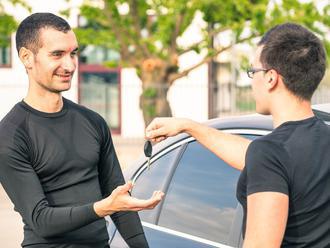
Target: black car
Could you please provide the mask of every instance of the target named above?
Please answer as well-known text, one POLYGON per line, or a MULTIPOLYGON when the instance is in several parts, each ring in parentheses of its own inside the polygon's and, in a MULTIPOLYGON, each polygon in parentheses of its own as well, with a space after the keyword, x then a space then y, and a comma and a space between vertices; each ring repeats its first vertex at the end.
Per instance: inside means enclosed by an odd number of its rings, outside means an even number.
MULTIPOLYGON (((140 215, 147 239, 151 248, 168 248, 173 247, 177 248, 212 247, 240 247, 243 240, 241 230, 243 213, 241 207, 236 198, 236 185, 240 172, 227 164, 204 147, 193 138, 185 134, 181 134, 175 137, 170 138, 154 146, 150 170, 147 166, 147 160, 143 155, 125 174, 126 179, 134 180, 134 187, 132 191, 132 195, 139 198, 149 198, 154 190, 161 190, 166 194, 163 200, 154 210, 140 211, 140 215)), ((255 139, 272 131, 272 120, 270 116, 252 115, 248 116, 209 120, 206 124, 229 133, 238 134, 250 139, 255 139)), ((111 247, 128 247, 109 218, 110 224, 108 228, 111 247)), ((330 104, 316 106, 324 111, 314 110, 315 114, 321 118, 330 126, 330 104)))

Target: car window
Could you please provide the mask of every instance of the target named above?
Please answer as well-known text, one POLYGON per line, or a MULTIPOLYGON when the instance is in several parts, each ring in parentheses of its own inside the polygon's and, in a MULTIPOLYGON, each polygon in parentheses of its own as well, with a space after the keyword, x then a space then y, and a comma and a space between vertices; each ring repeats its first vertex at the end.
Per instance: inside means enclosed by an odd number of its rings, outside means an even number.
POLYGON ((188 145, 186 150, 182 156, 165 197, 164 203, 159 220, 159 225, 178 231, 221 243, 226 243, 235 215, 238 202, 236 199, 236 185, 240 172, 227 164, 197 142, 193 141, 188 145))
MULTIPOLYGON (((180 146, 170 151, 153 162, 150 167, 150 170, 146 169, 139 175, 135 182, 132 192, 132 196, 143 199, 148 199, 152 194, 156 190, 164 190, 164 186, 169 178, 168 176, 170 172, 180 150, 181 146, 180 146)), ((159 208, 157 207, 152 210, 148 210, 140 211, 139 215, 142 220, 148 222, 154 222, 155 214, 159 208)))

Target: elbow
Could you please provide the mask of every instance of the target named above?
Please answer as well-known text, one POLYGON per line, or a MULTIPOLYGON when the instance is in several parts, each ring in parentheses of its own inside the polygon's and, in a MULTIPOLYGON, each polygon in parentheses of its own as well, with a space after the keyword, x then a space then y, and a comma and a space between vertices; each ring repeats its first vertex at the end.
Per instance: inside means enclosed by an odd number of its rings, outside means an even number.
POLYGON ((49 212, 47 210, 43 209, 45 211, 40 211, 36 212, 37 214, 32 215, 31 221, 29 224, 34 233, 38 236, 42 238, 47 239, 55 237, 62 233, 58 232, 62 228, 56 224, 53 218, 54 217, 49 216, 49 212))
POLYGON ((42 231, 40 230, 41 231, 37 231, 38 236, 44 239, 48 239, 53 237, 53 235, 51 233, 42 231))
POLYGON ((40 237, 46 239, 53 238, 57 236, 59 234, 53 231, 55 230, 53 230, 49 227, 41 226, 35 226, 32 228, 34 233, 40 237))

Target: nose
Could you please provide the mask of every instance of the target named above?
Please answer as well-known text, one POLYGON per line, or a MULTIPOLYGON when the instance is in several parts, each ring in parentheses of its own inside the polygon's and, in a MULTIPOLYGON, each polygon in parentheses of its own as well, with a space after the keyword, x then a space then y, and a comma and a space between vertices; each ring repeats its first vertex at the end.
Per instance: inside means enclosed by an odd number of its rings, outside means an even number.
POLYGON ((63 59, 62 63, 62 67, 66 72, 70 72, 70 73, 75 71, 76 67, 77 59, 76 57, 73 57, 69 55, 68 56, 64 56, 63 59))

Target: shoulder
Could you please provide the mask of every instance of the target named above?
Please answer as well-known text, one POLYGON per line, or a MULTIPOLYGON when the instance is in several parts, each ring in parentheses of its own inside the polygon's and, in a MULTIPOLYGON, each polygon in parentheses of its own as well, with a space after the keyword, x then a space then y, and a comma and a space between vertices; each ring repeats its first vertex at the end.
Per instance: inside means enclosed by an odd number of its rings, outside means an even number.
POLYGON ((247 155, 257 155, 262 157, 266 155, 275 155, 280 153, 285 152, 285 149, 282 142, 273 138, 270 134, 265 136, 257 139, 251 142, 249 146, 247 151, 247 155))
POLYGON ((21 103, 17 103, 3 118, 0 122, 1 125, 8 124, 10 124, 9 123, 18 125, 22 123, 25 120, 27 113, 21 105, 21 103))
POLYGON ((290 156, 284 144, 281 142, 274 140, 271 137, 265 136, 255 140, 249 145, 246 156, 246 164, 247 170, 253 172, 253 171, 268 170, 280 170, 288 174, 288 170, 289 170, 288 166, 290 163, 290 156))
POLYGON ((28 149, 28 136, 27 129, 28 113, 20 106, 20 102, 14 106, 0 122, 0 153, 4 153, 8 154, 11 152, 18 151, 20 150, 24 152, 28 149))
POLYGON ((25 130, 26 128, 26 124, 28 116, 28 114, 20 104, 21 103, 18 103, 12 108, 0 122, 0 135, 7 135, 15 132, 18 130, 25 130))
POLYGON ((104 118, 101 115, 94 111, 82 105, 80 105, 69 100, 64 98, 65 104, 67 104, 69 110, 73 111, 76 113, 77 113, 85 118, 89 121, 93 122, 93 124, 96 124, 103 125, 105 122, 104 118))
POLYGON ((261 138, 254 141, 250 144, 246 157, 246 162, 245 169, 247 177, 247 190, 248 194, 252 194, 252 193, 269 191, 276 192, 280 192, 286 194, 289 192, 288 186, 290 183, 290 178, 289 157, 287 153, 281 144, 266 137, 265 138, 261 138))
POLYGON ((78 114, 78 119, 88 123, 89 128, 91 128, 96 131, 101 139, 109 133, 109 128, 105 120, 101 115, 94 111, 84 106, 75 103, 67 99, 64 99, 66 105, 67 104, 69 114, 70 113, 72 113, 77 116, 78 114))
POLYGON ((76 103, 70 100, 63 98, 65 99, 63 99, 65 103, 68 107, 69 110, 73 110, 87 116, 90 116, 94 118, 102 118, 98 113, 82 105, 76 103))

